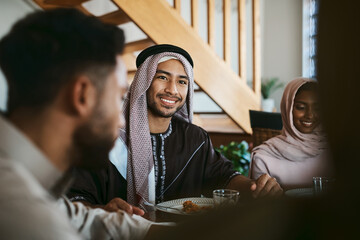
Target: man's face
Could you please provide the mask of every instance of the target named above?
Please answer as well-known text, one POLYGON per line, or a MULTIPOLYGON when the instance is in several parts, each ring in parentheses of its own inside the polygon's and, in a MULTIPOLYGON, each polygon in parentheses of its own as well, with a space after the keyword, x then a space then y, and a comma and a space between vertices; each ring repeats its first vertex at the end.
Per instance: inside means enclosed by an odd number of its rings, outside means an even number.
POLYGON ((293 112, 293 122, 295 127, 302 133, 312 133, 315 128, 319 125, 319 108, 318 97, 314 91, 308 90, 303 90, 297 94, 294 100, 293 112))
POLYGON ((149 113, 156 117, 167 118, 172 117, 184 104, 186 100, 188 89, 189 80, 184 68, 180 60, 172 59, 158 64, 156 72, 150 87, 147 92, 147 101, 149 113))
POLYGON ((98 92, 97 106, 95 106, 91 116, 85 124, 77 129, 74 135, 74 141, 77 147, 78 157, 78 166, 83 168, 92 169, 97 169, 106 167, 108 163, 108 154, 113 146, 118 135, 119 128, 124 127, 125 121, 122 111, 123 100, 127 91, 128 87, 126 79, 126 68, 120 57, 118 57, 115 71, 108 75, 104 88, 101 93, 98 92))

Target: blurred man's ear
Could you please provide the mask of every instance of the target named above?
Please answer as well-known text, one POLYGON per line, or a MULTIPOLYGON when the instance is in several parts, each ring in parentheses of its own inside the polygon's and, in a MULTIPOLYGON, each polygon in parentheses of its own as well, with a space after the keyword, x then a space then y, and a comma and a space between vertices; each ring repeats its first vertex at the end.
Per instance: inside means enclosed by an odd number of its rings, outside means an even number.
POLYGON ((96 105, 97 96, 97 92, 95 87, 87 76, 83 75, 81 75, 76 78, 73 82, 70 93, 70 103, 75 113, 81 116, 87 116, 91 114, 95 105, 96 105))

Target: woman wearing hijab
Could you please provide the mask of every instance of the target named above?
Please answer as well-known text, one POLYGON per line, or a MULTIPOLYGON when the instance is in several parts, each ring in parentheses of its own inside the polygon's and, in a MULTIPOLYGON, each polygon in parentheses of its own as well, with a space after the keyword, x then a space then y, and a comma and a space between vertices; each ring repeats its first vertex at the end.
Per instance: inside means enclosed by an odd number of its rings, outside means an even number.
POLYGON ((330 176, 332 171, 330 158, 326 138, 321 128, 319 116, 318 89, 318 83, 312 79, 304 78, 297 78, 288 83, 284 91, 281 102, 281 110, 283 125, 282 134, 272 138, 252 150, 252 159, 250 173, 250 178, 256 178, 262 174, 266 173, 275 178, 284 189, 288 189, 300 187, 308 187, 312 185, 312 178, 315 176, 330 176))

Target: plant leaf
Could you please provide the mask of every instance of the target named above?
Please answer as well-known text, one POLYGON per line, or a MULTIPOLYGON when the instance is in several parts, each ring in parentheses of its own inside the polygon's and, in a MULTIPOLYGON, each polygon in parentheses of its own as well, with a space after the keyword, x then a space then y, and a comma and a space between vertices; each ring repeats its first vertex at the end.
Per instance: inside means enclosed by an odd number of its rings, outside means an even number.
POLYGON ((261 83, 261 92, 264 99, 270 98, 268 97, 276 90, 284 86, 284 83, 278 83, 279 79, 277 78, 271 78, 267 80, 266 80, 261 83))

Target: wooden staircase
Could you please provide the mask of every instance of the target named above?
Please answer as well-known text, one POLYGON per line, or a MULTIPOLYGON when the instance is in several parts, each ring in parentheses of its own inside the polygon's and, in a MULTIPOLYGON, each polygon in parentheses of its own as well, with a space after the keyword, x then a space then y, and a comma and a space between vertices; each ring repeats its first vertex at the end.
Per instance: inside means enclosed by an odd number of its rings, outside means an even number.
MULTIPOLYGON (((196 84, 222 109, 225 117, 220 121, 228 125, 232 124, 241 128, 239 132, 251 133, 249 114, 249 109, 260 110, 260 54, 258 0, 252 0, 252 16, 253 24, 252 49, 246 49, 245 36, 245 0, 237 0, 238 24, 239 74, 235 73, 230 66, 230 35, 230 0, 223 0, 223 37, 224 41, 223 52, 223 58, 218 57, 214 49, 215 30, 214 23, 214 10, 215 0, 207 0, 207 14, 208 42, 204 41, 198 34, 198 0, 191 0, 191 26, 179 14, 181 0, 174 0, 174 8, 165 0, 111 0, 116 5, 117 10, 97 17, 105 22, 118 25, 132 21, 147 35, 146 39, 127 43, 124 52, 124 58, 129 71, 129 80, 131 81, 136 70, 134 53, 154 44, 170 43, 179 46, 187 50, 194 60, 194 74, 196 84), (246 73, 245 50, 252 50, 253 81, 250 88, 245 79, 246 73)), ((87 14, 92 15, 82 4, 89 0, 32 0, 43 9, 49 9, 59 7, 74 7, 87 14)), ((208 120, 198 114, 195 119, 200 123, 208 120)))

